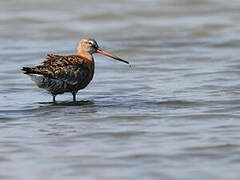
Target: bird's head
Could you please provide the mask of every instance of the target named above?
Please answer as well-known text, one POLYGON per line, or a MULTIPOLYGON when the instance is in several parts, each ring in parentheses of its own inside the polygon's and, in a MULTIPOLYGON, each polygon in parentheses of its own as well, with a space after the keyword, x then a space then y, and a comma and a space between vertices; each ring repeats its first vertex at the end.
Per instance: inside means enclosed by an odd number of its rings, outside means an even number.
POLYGON ((87 52, 92 55, 94 53, 99 53, 112 58, 116 60, 122 61, 123 62, 129 64, 129 62, 121 59, 122 58, 120 58, 116 56, 112 55, 109 53, 105 51, 100 48, 99 47, 97 43, 94 39, 90 38, 84 38, 86 39, 82 39, 79 43, 78 48, 78 53, 81 54, 81 52, 87 52))
POLYGON ((82 39, 79 43, 78 47, 78 51, 84 51, 89 53, 90 54, 96 53, 97 49, 99 48, 97 43, 94 39, 90 38, 84 38, 86 39, 82 39))

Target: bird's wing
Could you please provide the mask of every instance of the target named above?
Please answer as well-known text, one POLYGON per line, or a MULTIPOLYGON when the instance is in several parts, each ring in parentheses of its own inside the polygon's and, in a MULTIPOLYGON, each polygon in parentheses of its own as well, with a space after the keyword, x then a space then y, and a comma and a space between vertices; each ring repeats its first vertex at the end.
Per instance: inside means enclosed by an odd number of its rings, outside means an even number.
POLYGON ((48 54, 46 58, 42 63, 44 65, 63 65, 65 66, 70 65, 76 63, 76 60, 78 63, 82 63, 84 60, 84 58, 80 56, 76 55, 68 56, 63 56, 52 54, 48 54))
POLYGON ((84 60, 85 59, 80 56, 75 55, 69 56, 62 56, 50 54, 47 57, 43 62, 42 65, 37 66, 33 67, 23 67, 23 72, 24 70, 26 74, 40 74, 46 77, 62 80, 68 83, 73 85, 81 83, 84 79, 88 76, 89 72, 88 68, 85 65, 84 60))

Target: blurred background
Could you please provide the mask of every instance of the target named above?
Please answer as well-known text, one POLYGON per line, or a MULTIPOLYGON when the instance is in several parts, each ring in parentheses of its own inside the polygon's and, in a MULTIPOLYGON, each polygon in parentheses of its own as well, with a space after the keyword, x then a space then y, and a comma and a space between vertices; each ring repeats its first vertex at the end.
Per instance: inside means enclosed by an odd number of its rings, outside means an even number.
POLYGON ((191 180, 214 179, 239 180, 240 159, 239 155, 240 151, 240 110, 240 60, 240 23, 240 1, 236 0, 112 0, 50 0, 1 0, 0 5, 0 121, 0 179, 34 180, 47 179, 82 179, 86 180, 103 179, 125 180, 130 179, 187 179, 191 180), (77 94, 78 103, 73 105, 71 93, 57 96, 57 104, 51 104, 52 98, 44 90, 37 88, 30 78, 21 72, 21 67, 39 64, 50 53, 64 55, 75 54, 78 41, 86 37, 92 37, 96 39, 100 47, 130 62, 132 67, 111 60, 100 55, 95 55, 96 71, 93 81, 87 88, 77 94))

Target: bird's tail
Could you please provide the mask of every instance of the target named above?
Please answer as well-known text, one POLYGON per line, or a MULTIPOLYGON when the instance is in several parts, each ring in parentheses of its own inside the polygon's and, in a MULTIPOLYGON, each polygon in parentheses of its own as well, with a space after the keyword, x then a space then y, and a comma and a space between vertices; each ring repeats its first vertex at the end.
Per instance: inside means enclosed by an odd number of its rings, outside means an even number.
POLYGON ((36 73, 35 68, 31 67, 24 67, 20 70, 24 71, 24 74, 36 74, 37 72, 36 73))

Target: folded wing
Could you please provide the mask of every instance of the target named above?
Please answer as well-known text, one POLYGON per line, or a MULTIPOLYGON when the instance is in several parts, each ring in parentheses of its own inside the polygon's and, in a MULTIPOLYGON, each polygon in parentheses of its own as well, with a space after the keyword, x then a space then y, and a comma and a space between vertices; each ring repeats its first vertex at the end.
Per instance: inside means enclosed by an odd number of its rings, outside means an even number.
POLYGON ((44 61, 43 61, 42 65, 37 66, 33 67, 23 67, 22 70, 25 71, 25 74, 33 75, 34 74, 41 75, 47 78, 63 81, 68 84, 73 85, 79 84, 80 83, 88 76, 89 72, 88 68, 84 65, 84 63, 85 59, 83 57, 75 55, 69 56, 62 56, 51 54, 50 53, 44 61))

